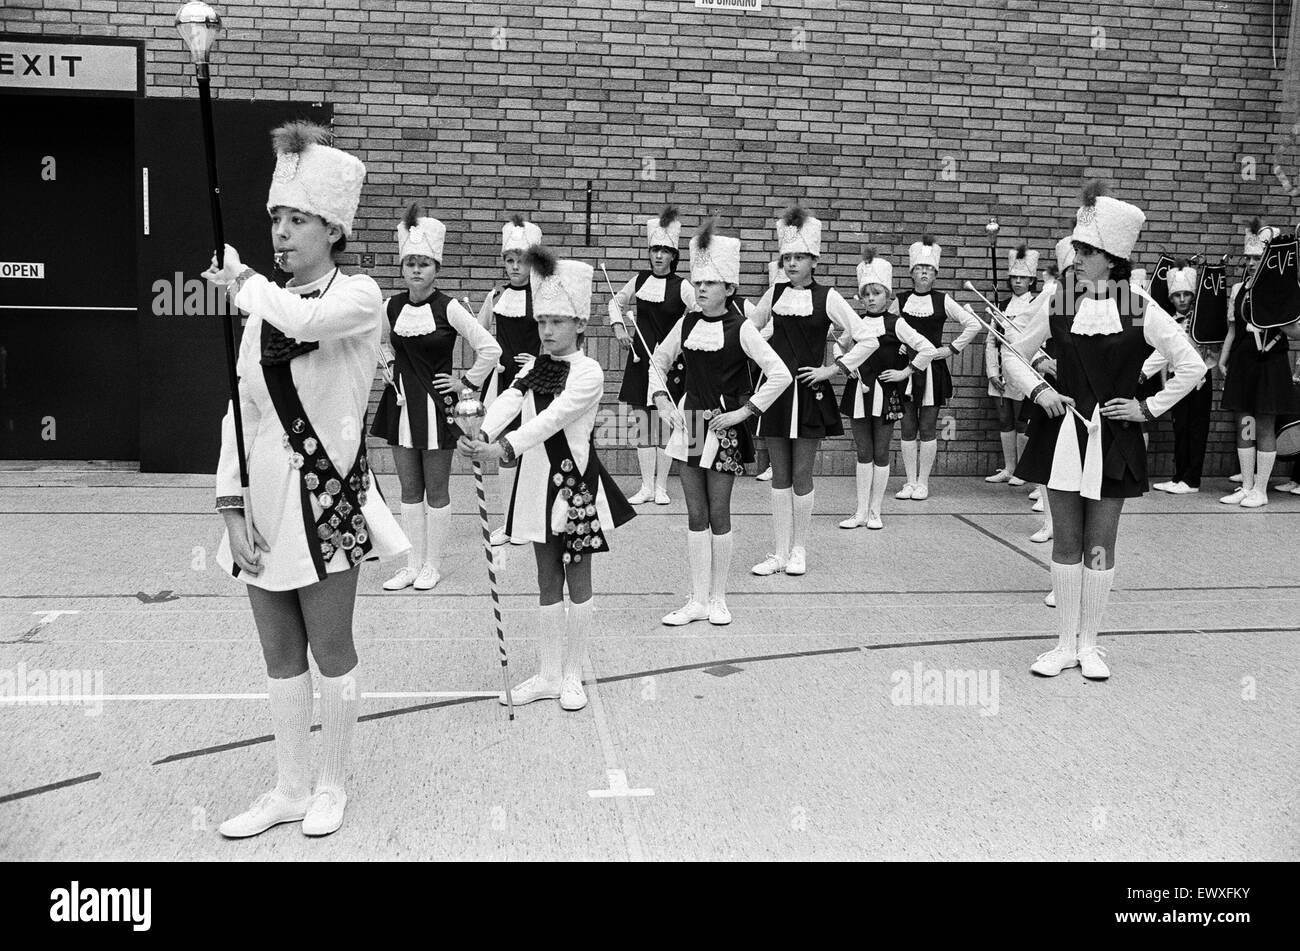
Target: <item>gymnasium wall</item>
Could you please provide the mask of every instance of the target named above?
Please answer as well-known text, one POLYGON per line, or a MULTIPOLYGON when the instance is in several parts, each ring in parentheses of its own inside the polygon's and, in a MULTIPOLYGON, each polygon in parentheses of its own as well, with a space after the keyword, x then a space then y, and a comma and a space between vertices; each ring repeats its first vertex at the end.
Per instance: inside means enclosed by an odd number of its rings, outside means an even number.
MULTIPOLYGON (((772 220, 794 198, 825 222, 819 277, 852 297, 854 264, 868 239, 905 271, 907 245, 928 228, 945 248, 940 288, 955 291, 966 278, 990 286, 989 250, 983 229, 991 215, 1001 223, 1000 256, 1022 239, 1045 254, 1068 229, 1082 180, 1098 175, 1149 215, 1136 263, 1150 267, 1161 250, 1236 255, 1250 217, 1289 225, 1297 211, 1270 168, 1286 156, 1274 147, 1290 5, 1266 0, 1192 0, 1175 5, 1047 0, 764 2, 758 12, 696 9, 692 0, 577 0, 564 4, 295 0, 291 2, 217 4, 225 24, 212 71, 217 96, 261 100, 317 98, 333 105, 338 145, 362 157, 370 171, 348 260, 375 253, 371 272, 385 289, 399 289, 392 231, 405 203, 417 197, 450 226, 442 287, 477 304, 498 278, 499 224, 511 210, 527 212, 562 254, 604 262, 619 283, 644 261, 644 220, 669 200, 682 209, 687 234, 710 211, 744 241, 745 294, 758 298, 773 249, 772 220)), ((147 39, 149 96, 194 96, 188 56, 171 24, 179 2, 84 0, 4 0, 0 28, 13 32, 109 35, 147 39)), ((953 362, 958 391, 945 422, 938 474, 988 474, 1001 460, 995 418, 985 391, 982 339, 953 362)), ((589 334, 589 349, 607 369, 607 399, 613 402, 623 362, 602 315, 589 334)), ((1231 422, 1216 412, 1208 472, 1230 472, 1231 422)), ((851 443, 836 439, 818 464, 823 472, 852 472, 851 443)), ((1155 436, 1155 474, 1167 472, 1172 441, 1166 421, 1155 436)), ((611 470, 633 472, 632 453, 610 449, 611 470)))

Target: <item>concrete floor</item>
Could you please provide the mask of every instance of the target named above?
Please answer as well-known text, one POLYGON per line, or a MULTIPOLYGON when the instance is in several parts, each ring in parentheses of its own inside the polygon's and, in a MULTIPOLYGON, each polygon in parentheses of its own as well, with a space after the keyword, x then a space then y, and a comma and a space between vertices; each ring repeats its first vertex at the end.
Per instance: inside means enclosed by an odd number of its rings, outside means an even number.
MULTIPOLYGON (((1122 525, 1117 580, 1102 639, 1114 674, 1108 683, 1033 677, 1027 666, 1054 641, 1054 613, 1043 605, 1051 547, 1026 540, 1038 524, 1021 490, 970 479, 936 479, 926 503, 886 501, 885 532, 836 529, 851 507, 852 479, 819 478, 808 574, 802 578, 750 576, 770 545, 767 487, 746 478, 737 484, 730 627, 663 628, 658 618, 684 600, 685 514, 675 478, 670 507, 645 506, 596 562, 597 626, 589 644, 589 708, 567 715, 551 702, 521 708, 513 725, 490 693, 500 686, 472 480, 453 478, 454 535, 441 584, 430 594, 378 592, 392 565, 363 566, 356 627, 364 690, 367 695, 355 737, 347 823, 334 837, 309 841, 291 824, 244 842, 222 841, 215 827, 274 781, 267 703, 261 660, 244 589, 214 566, 219 530, 208 477, 146 475, 124 470, 13 466, 0 471, 0 507, 7 543, 0 552, 0 673, 82 669, 102 676, 103 710, 0 702, 0 859, 982 859, 1300 859, 1300 660, 1300 497, 1273 493, 1270 506, 1252 512, 1218 505, 1227 480, 1210 480, 1201 496, 1150 495, 1129 505, 1122 525), (906 689, 915 673, 970 671, 984 691, 935 705, 906 689)), ((531 548, 500 548, 507 641, 518 677, 533 665, 536 597, 531 548)))

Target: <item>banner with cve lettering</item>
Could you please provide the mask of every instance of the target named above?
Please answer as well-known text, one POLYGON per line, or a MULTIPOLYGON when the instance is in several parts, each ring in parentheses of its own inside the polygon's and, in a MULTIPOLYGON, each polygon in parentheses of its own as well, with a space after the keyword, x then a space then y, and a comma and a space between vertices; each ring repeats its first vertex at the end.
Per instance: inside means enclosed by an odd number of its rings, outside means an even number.
POLYGON ((1174 314, 1174 309, 1170 300, 1168 285, 1168 270, 1175 265, 1175 259, 1166 253, 1162 252, 1152 272, 1146 289, 1153 302, 1168 314, 1174 314))
POLYGON ((1199 345, 1216 345, 1225 341, 1228 324, 1227 279, 1224 264, 1205 264, 1201 270, 1191 319, 1190 334, 1193 342, 1199 345))
POLYGON ((1248 321, 1260 328, 1276 328, 1300 320, 1300 276, 1297 269, 1297 240, 1293 233, 1274 238, 1266 245, 1260 266, 1247 288, 1251 292, 1246 304, 1248 321))

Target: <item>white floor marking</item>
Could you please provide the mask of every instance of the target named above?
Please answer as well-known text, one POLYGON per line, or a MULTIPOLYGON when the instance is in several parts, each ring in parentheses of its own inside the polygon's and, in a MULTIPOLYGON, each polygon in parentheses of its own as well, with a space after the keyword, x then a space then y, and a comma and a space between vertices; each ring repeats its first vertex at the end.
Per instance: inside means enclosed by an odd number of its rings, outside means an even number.
MULTIPOLYGON (((29 703, 35 705, 50 705, 73 704, 85 701, 171 701, 268 700, 268 693, 160 693, 156 694, 114 694, 59 697, 0 697, 0 705, 29 703)), ((500 696, 500 691, 429 691, 395 692, 362 692, 362 699, 443 699, 476 697, 493 698, 500 696)))
POLYGON ((608 789, 589 790, 588 793, 591 798, 633 797, 654 796, 653 788, 629 788, 625 771, 617 769, 606 769, 609 785, 608 789))

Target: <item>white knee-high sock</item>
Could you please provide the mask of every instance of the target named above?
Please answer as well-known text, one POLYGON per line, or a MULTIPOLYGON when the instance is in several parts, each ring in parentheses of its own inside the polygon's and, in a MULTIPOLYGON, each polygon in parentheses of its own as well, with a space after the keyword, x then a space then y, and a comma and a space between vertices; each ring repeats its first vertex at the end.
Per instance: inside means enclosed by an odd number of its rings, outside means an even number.
POLYGON ((937 456, 937 440, 928 440, 919 442, 919 473, 918 478, 919 484, 928 487, 928 480, 937 456))
POLYGON ((664 449, 656 449, 656 463, 654 483, 657 492, 666 492, 672 460, 664 449))
POLYGON ((711 534, 711 565, 710 598, 725 599, 726 594, 728 574, 733 548, 733 533, 729 531, 723 534, 711 534))
POLYGON ((503 520, 508 512, 516 475, 518 471, 518 466, 500 466, 497 473, 498 489, 503 520))
POLYGON ((880 517, 890 475, 890 468, 887 464, 883 466, 874 466, 871 487, 869 513, 880 517))
POLYGON ((916 440, 900 440, 900 452, 903 458, 906 479, 908 484, 918 484, 918 445, 916 440))
POLYGON ((439 569, 451 519, 451 508, 449 504, 440 508, 428 507, 427 513, 425 555, 424 562, 432 566, 435 570, 439 569))
POLYGON ((775 556, 784 562, 789 556, 792 525, 793 488, 771 489, 772 499, 775 556))
POLYGON ((1004 467, 1007 472, 1013 474, 1016 466, 1018 454, 1017 439, 1017 434, 1013 431, 1001 432, 1000 435, 1004 460, 1004 467))
POLYGON ((425 549, 426 526, 425 505, 423 501, 415 503, 401 503, 402 527, 411 544, 407 559, 407 568, 414 572, 418 572, 423 564, 425 549))
POLYGON ((581 681, 584 660, 586 639, 591 626, 594 607, 594 598, 581 603, 571 603, 568 610, 568 621, 563 663, 563 673, 565 677, 575 676, 581 681))
POLYGON ((298 676, 284 679, 267 678, 275 740, 277 768, 277 790, 289 799, 299 799, 311 793, 309 736, 312 722, 313 702, 312 680, 310 671, 305 671, 298 676))
POLYGON ((1257 451, 1256 456, 1256 465, 1254 487, 1263 492, 1267 492, 1269 481, 1277 455, 1276 451, 1269 452, 1257 451))
POLYGON ((1058 647, 1073 652, 1077 651, 1083 576, 1083 563, 1063 564, 1053 561, 1051 565, 1051 576, 1057 607, 1058 647))
POLYGON ((322 760, 316 791, 326 788, 344 790, 350 743, 359 708, 360 688, 356 670, 355 666, 351 672, 338 677, 320 677, 322 760))
POLYGON ((1254 487, 1256 467, 1256 447, 1237 449, 1242 475, 1242 488, 1248 491, 1254 487))
POLYGON ((867 513, 872 492, 873 480, 873 464, 858 462, 855 469, 856 481, 856 506, 854 517, 858 519, 863 519, 867 513))
POLYGON ((542 606, 539 611, 540 616, 538 653, 539 657, 539 676, 550 684, 558 684, 561 677, 561 668, 567 621, 565 604, 562 600, 554 604, 542 606))
POLYGON ((1083 571, 1082 582, 1079 634, 1079 650, 1096 647, 1097 638, 1112 587, 1115 569, 1097 571, 1085 567, 1083 571))
POLYGON ((805 548, 813 513, 815 490, 804 495, 792 494, 793 518, 793 530, 792 547, 805 548))
POLYGON ((707 605, 711 572, 711 552, 710 533, 706 530, 700 531, 688 531, 688 563, 691 577, 692 591, 692 600, 702 605, 707 605))
POLYGON ((643 490, 653 491, 656 468, 656 458, 659 450, 654 447, 641 447, 636 450, 641 477, 643 490))

